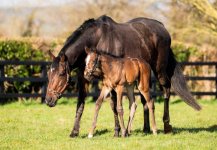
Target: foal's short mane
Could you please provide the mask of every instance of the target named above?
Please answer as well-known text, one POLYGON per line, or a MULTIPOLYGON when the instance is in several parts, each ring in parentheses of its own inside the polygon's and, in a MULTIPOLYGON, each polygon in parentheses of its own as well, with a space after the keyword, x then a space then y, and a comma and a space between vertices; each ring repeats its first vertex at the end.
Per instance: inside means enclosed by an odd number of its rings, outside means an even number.
POLYGON ((61 51, 65 51, 66 48, 70 45, 74 43, 84 32, 84 31, 90 27, 94 26, 96 24, 96 20, 92 18, 90 19, 89 19, 85 21, 84 22, 81 26, 76 29, 67 39, 61 51))

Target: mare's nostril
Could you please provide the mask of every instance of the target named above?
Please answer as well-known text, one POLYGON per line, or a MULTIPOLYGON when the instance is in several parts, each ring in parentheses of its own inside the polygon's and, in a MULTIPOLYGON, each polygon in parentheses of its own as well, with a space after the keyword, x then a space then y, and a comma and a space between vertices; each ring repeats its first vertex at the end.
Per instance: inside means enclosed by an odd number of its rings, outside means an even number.
POLYGON ((46 104, 50 103, 52 100, 52 98, 50 97, 46 97, 45 100, 46 104))

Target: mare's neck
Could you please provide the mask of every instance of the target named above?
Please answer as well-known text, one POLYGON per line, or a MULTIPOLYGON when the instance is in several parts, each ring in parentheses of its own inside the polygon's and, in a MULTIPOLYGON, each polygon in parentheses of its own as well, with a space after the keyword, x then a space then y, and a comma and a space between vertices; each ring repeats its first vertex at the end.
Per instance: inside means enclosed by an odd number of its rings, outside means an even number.
POLYGON ((85 30, 83 34, 79 35, 79 37, 73 37, 66 42, 61 51, 63 51, 67 57, 69 62, 70 68, 70 70, 77 68, 81 69, 85 67, 85 60, 86 56, 85 49, 84 51, 85 46, 92 47, 96 47, 99 38, 100 37, 96 36, 95 32, 99 31, 96 29, 98 28, 91 28, 89 29, 85 30))

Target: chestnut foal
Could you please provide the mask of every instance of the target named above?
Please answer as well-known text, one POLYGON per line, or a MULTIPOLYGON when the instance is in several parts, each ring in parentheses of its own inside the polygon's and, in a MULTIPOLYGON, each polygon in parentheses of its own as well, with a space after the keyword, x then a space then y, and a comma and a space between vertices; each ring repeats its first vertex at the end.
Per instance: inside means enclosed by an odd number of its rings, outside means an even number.
POLYGON ((106 54, 100 54, 88 48, 84 48, 87 54, 86 61, 86 65, 84 73, 84 77, 88 80, 92 80, 94 71, 99 70, 101 71, 103 79, 103 86, 100 95, 97 100, 96 103, 94 118, 92 126, 88 136, 90 139, 93 135, 96 125, 98 113, 103 101, 113 88, 117 94, 117 105, 116 107, 120 121, 120 124, 122 132, 122 137, 127 136, 130 129, 126 129, 124 125, 123 114, 124 113, 122 103, 122 94, 125 86, 129 97, 133 98, 134 102, 131 108, 128 125, 128 128, 132 128, 131 127, 132 120, 135 112, 136 103, 135 105, 134 91, 133 93, 134 87, 134 83, 137 79, 138 83, 138 88, 141 93, 145 98, 147 102, 152 121, 152 128, 153 134, 157 134, 157 130, 156 125, 154 111, 154 101, 150 99, 149 87, 149 83, 151 75, 151 70, 149 65, 144 60, 136 58, 116 58, 106 54))

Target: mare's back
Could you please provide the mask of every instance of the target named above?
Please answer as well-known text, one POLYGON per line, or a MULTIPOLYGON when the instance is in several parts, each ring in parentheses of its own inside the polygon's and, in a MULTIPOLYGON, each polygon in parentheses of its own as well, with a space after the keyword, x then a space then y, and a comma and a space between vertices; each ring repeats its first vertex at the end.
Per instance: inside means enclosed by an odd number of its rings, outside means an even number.
MULTIPOLYGON (((97 49, 106 53, 111 54, 115 56, 122 56, 126 57, 128 56, 137 58, 141 58, 145 59, 148 63, 153 64, 151 63, 155 64, 156 60, 158 57, 158 42, 165 42, 164 46, 165 45, 171 46, 170 45, 170 36, 166 29, 164 28, 163 24, 155 20, 150 19, 146 18, 136 18, 129 21, 125 23, 117 23, 113 21, 110 17, 104 16, 100 19, 101 25, 102 35, 97 46, 97 49)), ((167 50, 168 49, 165 49, 165 54, 167 50)))

